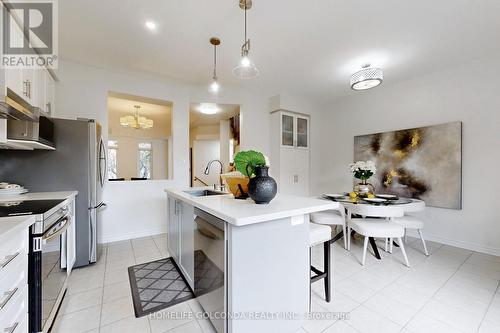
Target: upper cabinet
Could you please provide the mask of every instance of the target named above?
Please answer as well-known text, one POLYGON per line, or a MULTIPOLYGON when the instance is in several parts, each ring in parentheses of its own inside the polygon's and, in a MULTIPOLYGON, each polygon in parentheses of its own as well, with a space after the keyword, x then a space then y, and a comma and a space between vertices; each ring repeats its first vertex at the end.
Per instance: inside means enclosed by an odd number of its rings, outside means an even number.
POLYGON ((50 116, 53 115, 55 94, 55 82, 49 72, 45 70, 37 70, 36 76, 37 88, 37 97, 36 102, 33 106, 37 106, 40 110, 42 114, 50 116))
MULTIPOLYGON (((14 69, 4 69, 0 70, 0 81, 4 84, 0 87, 2 102, 7 94, 7 88, 9 89, 33 107, 37 107, 43 115, 49 116, 53 115, 54 111, 55 81, 51 74, 46 68, 16 68, 14 69)), ((21 46, 25 38, 21 29, 14 20, 11 20, 11 44, 21 46)))
POLYGON ((309 149, 309 117, 305 115, 297 114, 292 113, 283 111, 278 111, 280 115, 281 141, 281 147, 292 148, 309 149))

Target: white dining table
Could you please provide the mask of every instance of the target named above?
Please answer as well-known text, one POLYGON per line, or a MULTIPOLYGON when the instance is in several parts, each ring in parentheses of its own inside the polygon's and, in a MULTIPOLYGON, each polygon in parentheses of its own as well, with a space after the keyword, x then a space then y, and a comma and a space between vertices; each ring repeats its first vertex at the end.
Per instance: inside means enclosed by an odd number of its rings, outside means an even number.
MULTIPOLYGON (((349 208, 355 205, 365 205, 374 211, 374 212, 384 206, 384 207, 388 205, 401 208, 405 212, 412 211, 416 211, 418 207, 425 207, 425 202, 421 200, 417 199, 409 198, 400 198, 397 200, 388 200, 382 203, 370 203, 360 198, 355 199, 355 201, 350 199, 333 199, 323 196, 324 199, 328 200, 332 200, 337 202, 343 206, 348 212, 347 216, 350 216, 349 208)), ((379 251, 374 238, 369 236, 369 241, 372 248, 375 257, 380 260, 381 258, 379 251)), ((343 237, 343 231, 342 231, 334 237, 335 241, 343 237)), ((395 242, 394 246, 398 246, 395 242)))

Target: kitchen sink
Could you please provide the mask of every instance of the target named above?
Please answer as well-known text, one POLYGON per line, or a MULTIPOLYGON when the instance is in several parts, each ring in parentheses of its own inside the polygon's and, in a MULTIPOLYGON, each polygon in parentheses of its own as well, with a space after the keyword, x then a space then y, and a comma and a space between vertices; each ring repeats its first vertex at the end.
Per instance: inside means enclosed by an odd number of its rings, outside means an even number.
POLYGON ((187 191, 183 191, 186 193, 194 196, 201 197, 206 196, 223 195, 230 194, 228 193, 219 191, 211 190, 189 190, 187 191))

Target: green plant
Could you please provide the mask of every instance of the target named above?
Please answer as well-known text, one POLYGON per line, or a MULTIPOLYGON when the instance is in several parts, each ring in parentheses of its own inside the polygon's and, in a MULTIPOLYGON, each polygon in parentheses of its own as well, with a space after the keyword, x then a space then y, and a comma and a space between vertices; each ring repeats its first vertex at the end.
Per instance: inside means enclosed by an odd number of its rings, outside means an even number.
POLYGON ((236 169, 244 175, 251 177, 255 174, 255 167, 260 166, 266 166, 266 161, 265 157, 262 153, 257 151, 250 150, 248 151, 242 151, 237 153, 234 158, 234 162, 236 169), (248 170, 246 169, 248 165, 248 170))

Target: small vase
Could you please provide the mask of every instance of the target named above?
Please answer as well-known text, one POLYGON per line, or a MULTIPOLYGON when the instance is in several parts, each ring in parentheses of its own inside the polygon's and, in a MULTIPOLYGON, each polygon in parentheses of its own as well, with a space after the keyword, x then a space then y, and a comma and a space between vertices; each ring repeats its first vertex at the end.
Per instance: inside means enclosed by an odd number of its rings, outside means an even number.
POLYGON ((369 183, 367 183, 367 180, 361 180, 361 181, 359 184, 355 185, 353 191, 360 197, 365 197, 369 195, 370 194, 374 194, 374 186, 369 183))
POLYGON ((255 169, 255 177, 251 178, 248 185, 248 194, 256 204, 266 204, 270 202, 276 195, 277 191, 277 183, 273 178, 268 175, 268 166, 256 166, 255 169))

